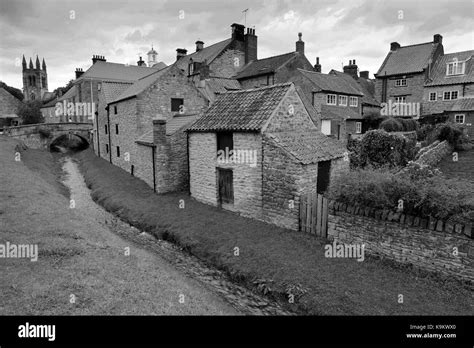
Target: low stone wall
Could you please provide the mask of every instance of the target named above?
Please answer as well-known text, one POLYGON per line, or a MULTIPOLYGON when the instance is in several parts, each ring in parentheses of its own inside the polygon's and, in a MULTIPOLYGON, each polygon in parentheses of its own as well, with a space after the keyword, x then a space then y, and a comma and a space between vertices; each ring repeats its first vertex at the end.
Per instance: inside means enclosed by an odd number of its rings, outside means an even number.
POLYGON ((440 162, 443 158, 453 152, 453 147, 447 141, 443 141, 433 146, 433 144, 427 147, 427 149, 421 149, 420 151, 421 153, 415 161, 416 162, 422 165, 427 165, 434 166, 440 162))
POLYGON ((441 220, 431 219, 425 219, 400 213, 379 210, 358 206, 352 206, 335 202, 329 202, 328 229, 328 239, 347 244, 365 244, 365 249, 367 253, 404 263, 411 264, 422 269, 430 271, 446 276, 453 276, 457 278, 474 284, 474 246, 472 225, 453 225, 441 220))

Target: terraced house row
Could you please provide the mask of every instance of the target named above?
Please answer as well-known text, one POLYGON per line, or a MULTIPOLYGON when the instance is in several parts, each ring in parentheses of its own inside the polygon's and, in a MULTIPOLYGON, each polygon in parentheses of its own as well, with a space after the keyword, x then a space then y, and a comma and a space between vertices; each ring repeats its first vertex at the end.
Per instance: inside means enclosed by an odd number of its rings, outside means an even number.
MULTIPOLYGON (((254 29, 234 23, 228 38, 208 46, 199 39, 192 53, 183 48, 176 49, 176 61, 169 66, 157 60, 158 53, 152 48, 148 54, 148 65, 141 58, 135 66, 107 62, 105 57, 94 55, 90 69, 77 70, 73 88, 58 100, 96 103, 97 109, 92 137, 94 150, 97 155, 144 181, 158 193, 185 190, 198 200, 254 218, 289 228, 298 229, 297 209, 291 208, 290 202, 297 202, 303 193, 324 192, 333 178, 349 168, 346 146, 348 138, 360 135, 368 130, 367 117, 380 114, 381 103, 392 99, 397 102, 406 102, 427 96, 427 103, 444 114, 453 114, 454 120, 461 121, 456 110, 471 107, 465 96, 470 95, 472 79, 472 51, 444 55, 440 35, 436 35, 433 43, 402 47, 394 42, 374 80, 369 78, 369 71, 360 71, 354 58, 340 71, 332 70, 326 74, 321 72, 320 58, 316 56, 314 66, 305 55, 305 43, 300 32, 293 51, 258 60, 258 38, 254 29), (457 95, 450 94, 451 105, 444 103, 445 91, 436 89, 442 84, 457 87, 457 95), (436 100, 431 100, 433 93, 430 89, 436 92, 436 100), (445 65, 450 74, 443 74, 445 65), (452 66, 454 57, 458 63, 452 66)), ((462 121, 467 122, 472 115, 468 109, 462 121)), ((430 108, 423 106, 425 113, 430 108)))

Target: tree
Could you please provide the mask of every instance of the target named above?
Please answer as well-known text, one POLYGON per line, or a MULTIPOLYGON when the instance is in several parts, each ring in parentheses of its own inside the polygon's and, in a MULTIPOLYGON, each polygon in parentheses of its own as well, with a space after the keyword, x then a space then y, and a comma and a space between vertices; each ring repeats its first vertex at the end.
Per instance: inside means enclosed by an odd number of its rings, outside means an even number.
POLYGON ((24 103, 19 107, 18 114, 21 119, 23 124, 32 124, 43 123, 44 121, 40 108, 43 102, 39 101, 32 101, 24 103))
POLYGON ((64 87, 60 87, 56 88, 53 92, 53 94, 59 97, 60 96, 65 94, 73 85, 74 80, 70 80, 64 87))

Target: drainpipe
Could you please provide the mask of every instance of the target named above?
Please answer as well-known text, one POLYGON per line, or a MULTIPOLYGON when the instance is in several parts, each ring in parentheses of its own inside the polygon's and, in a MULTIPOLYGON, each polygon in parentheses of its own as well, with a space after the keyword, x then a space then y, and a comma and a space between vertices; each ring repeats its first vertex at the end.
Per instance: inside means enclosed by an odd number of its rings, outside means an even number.
POLYGON ((191 193, 190 190, 190 169, 189 152, 189 134, 190 133, 186 132, 187 146, 187 153, 186 160, 187 158, 187 163, 188 179, 187 177, 188 185, 188 190, 189 194, 191 193))
POLYGON ((156 181, 155 176, 156 178, 155 171, 155 158, 156 146, 154 145, 152 145, 152 158, 153 176, 153 189, 156 194, 156 181))
POLYGON ((107 117, 108 129, 109 147, 109 161, 112 165, 112 151, 111 136, 110 119, 110 114, 109 107, 107 107, 107 117))
POLYGON ((95 118, 96 122, 96 131, 97 145, 97 149, 98 157, 101 157, 100 152, 100 147, 99 136, 100 130, 99 132, 99 128, 98 111, 97 114, 95 118))

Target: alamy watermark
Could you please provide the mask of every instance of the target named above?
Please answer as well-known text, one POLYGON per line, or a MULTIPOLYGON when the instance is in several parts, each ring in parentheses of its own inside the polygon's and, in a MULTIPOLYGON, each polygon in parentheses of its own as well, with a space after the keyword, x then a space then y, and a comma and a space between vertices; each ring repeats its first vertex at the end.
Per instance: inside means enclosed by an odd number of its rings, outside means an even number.
POLYGON ((225 150, 218 150, 217 155, 217 164, 247 164, 253 168, 257 166, 257 150, 244 149, 240 149, 232 150, 227 147, 226 146, 225 150))
POLYGON ((362 262, 365 258, 365 244, 339 244, 335 241, 331 244, 325 244, 325 257, 330 258, 357 258, 357 261, 362 262))
POLYGON ((386 102, 381 103, 381 107, 380 114, 383 116, 392 116, 409 117, 407 116, 414 117, 420 117, 420 103, 416 102, 406 103, 408 102, 393 102, 390 99, 387 104, 386 102))
POLYGON ((38 259, 38 244, 14 244, 7 241, 5 244, 0 244, 0 258, 29 258, 32 262, 36 262, 38 259))
POLYGON ((57 117, 64 116, 86 116, 90 119, 93 119, 94 115, 95 115, 96 107, 95 103, 83 102, 73 103, 75 102, 66 102, 65 99, 62 103, 60 102, 56 103, 55 108, 55 114, 57 117))

